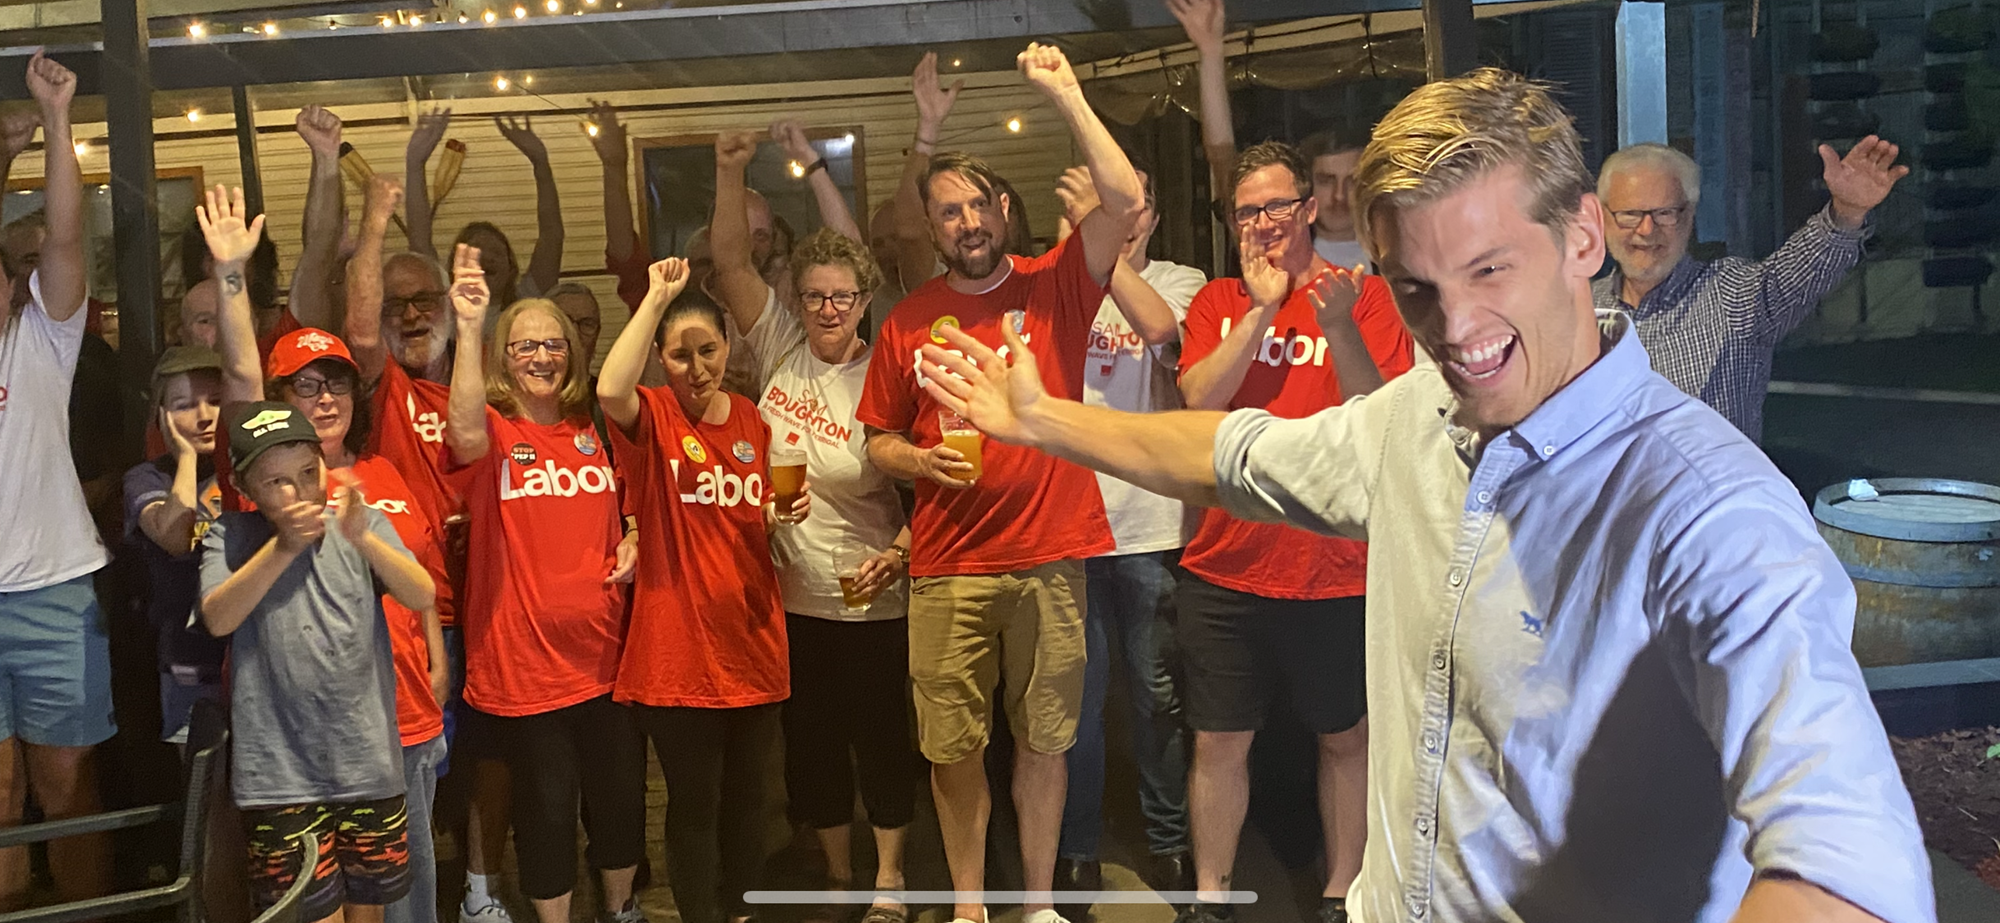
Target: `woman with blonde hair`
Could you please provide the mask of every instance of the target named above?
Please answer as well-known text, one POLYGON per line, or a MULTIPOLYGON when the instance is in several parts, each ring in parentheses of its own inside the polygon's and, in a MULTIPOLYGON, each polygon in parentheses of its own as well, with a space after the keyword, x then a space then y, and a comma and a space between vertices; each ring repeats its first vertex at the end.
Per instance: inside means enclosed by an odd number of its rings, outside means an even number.
POLYGON ((617 476, 591 419, 588 369, 570 360, 577 333, 569 318, 546 299, 523 299, 499 313, 490 347, 480 347, 489 297, 476 248, 457 246, 450 297, 458 332, 446 437, 454 463, 463 469, 471 533, 466 599, 460 615, 466 650, 465 701, 497 742, 513 778, 512 814, 521 885, 541 923, 567 923, 576 868, 575 837, 580 801, 588 839, 587 858, 600 875, 604 921, 644 923, 631 893, 634 874, 643 852, 643 749, 627 709, 613 702, 611 693, 625 636, 624 591, 636 560, 636 533, 622 530, 617 476))

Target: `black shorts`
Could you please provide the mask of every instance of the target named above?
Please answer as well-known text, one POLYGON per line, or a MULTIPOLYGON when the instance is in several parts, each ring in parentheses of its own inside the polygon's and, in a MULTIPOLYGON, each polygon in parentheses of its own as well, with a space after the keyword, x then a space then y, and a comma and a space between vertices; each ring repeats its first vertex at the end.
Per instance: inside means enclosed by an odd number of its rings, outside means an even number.
POLYGON ((1186 718, 1196 731, 1238 732, 1259 730, 1276 696, 1283 692, 1306 727, 1316 734, 1336 733, 1354 727, 1365 715, 1364 596, 1320 600, 1291 600, 1262 597, 1218 586, 1187 573, 1176 587, 1177 633, 1186 679, 1186 718))
POLYGON ((309 871, 313 880, 301 901, 299 920, 321 920, 347 904, 388 905, 406 896, 410 887, 405 796, 400 795, 375 801, 246 808, 240 813, 248 835, 251 887, 259 910, 273 905, 288 891, 305 864, 299 849, 304 834, 311 832, 318 836, 318 852, 309 871))

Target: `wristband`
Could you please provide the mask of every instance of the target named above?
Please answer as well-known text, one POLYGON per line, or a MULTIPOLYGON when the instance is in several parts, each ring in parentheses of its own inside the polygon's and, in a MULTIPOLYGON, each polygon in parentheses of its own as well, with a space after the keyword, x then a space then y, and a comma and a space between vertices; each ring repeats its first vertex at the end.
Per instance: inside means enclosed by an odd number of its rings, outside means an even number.
POLYGON ((826 159, 822 157, 815 160, 804 168, 801 178, 809 178, 816 171, 824 170, 827 168, 826 159))
POLYGON ((910 549, 904 546, 896 545, 892 543, 890 549, 896 553, 905 567, 909 566, 910 560, 910 549))

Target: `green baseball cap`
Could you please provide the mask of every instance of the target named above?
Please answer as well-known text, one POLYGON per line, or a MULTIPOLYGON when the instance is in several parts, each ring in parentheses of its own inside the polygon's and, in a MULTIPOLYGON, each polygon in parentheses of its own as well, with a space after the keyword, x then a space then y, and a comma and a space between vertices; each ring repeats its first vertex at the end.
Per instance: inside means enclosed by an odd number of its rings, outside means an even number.
POLYGON ((266 401, 245 404, 236 409, 230 419, 228 434, 232 466, 240 480, 259 457, 271 448, 293 442, 319 443, 318 433, 304 414, 288 404, 266 401))

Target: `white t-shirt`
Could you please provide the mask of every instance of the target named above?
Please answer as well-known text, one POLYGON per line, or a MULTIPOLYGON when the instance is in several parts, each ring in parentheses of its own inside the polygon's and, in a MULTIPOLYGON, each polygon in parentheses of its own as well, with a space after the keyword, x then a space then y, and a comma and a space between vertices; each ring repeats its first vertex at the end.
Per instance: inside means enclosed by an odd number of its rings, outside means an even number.
MULTIPOLYGON (((1177 409, 1183 406, 1175 378, 1178 355, 1178 343, 1147 347, 1129 325, 1112 299, 1106 296, 1093 323, 1084 379, 1084 403, 1130 412, 1148 412, 1177 409)), ((1181 502, 1152 493, 1100 472, 1098 482, 1117 547, 1115 556, 1183 548, 1189 532, 1189 520, 1181 502)), ((1179 320, 1184 320, 1192 299, 1208 280, 1199 269, 1154 259, 1140 273, 1141 278, 1163 297, 1179 320)))
POLYGON ((20 592, 44 588, 102 569, 108 559, 84 499, 70 451, 69 402, 88 312, 80 307, 68 320, 57 323, 43 309, 38 274, 29 278, 30 300, 0 336, 0 536, 0 592, 20 592))
POLYGON ((771 545, 786 612, 839 621, 871 621, 901 618, 907 615, 907 580, 880 591, 864 611, 845 608, 834 568, 834 552, 841 543, 857 543, 877 552, 888 549, 906 522, 893 481, 868 460, 863 427, 856 419, 872 350, 867 347, 846 364, 834 365, 815 358, 807 344, 805 328, 795 312, 781 307, 773 294, 756 323, 737 343, 754 358, 757 381, 763 384, 756 396, 761 417, 771 427, 775 444, 792 444, 805 449, 812 500, 810 513, 802 523, 776 528, 771 545))
POLYGON ((1372 263, 1358 240, 1335 240, 1317 236, 1314 241, 1314 248, 1320 257, 1336 267, 1349 268, 1359 265, 1372 269, 1372 263))

